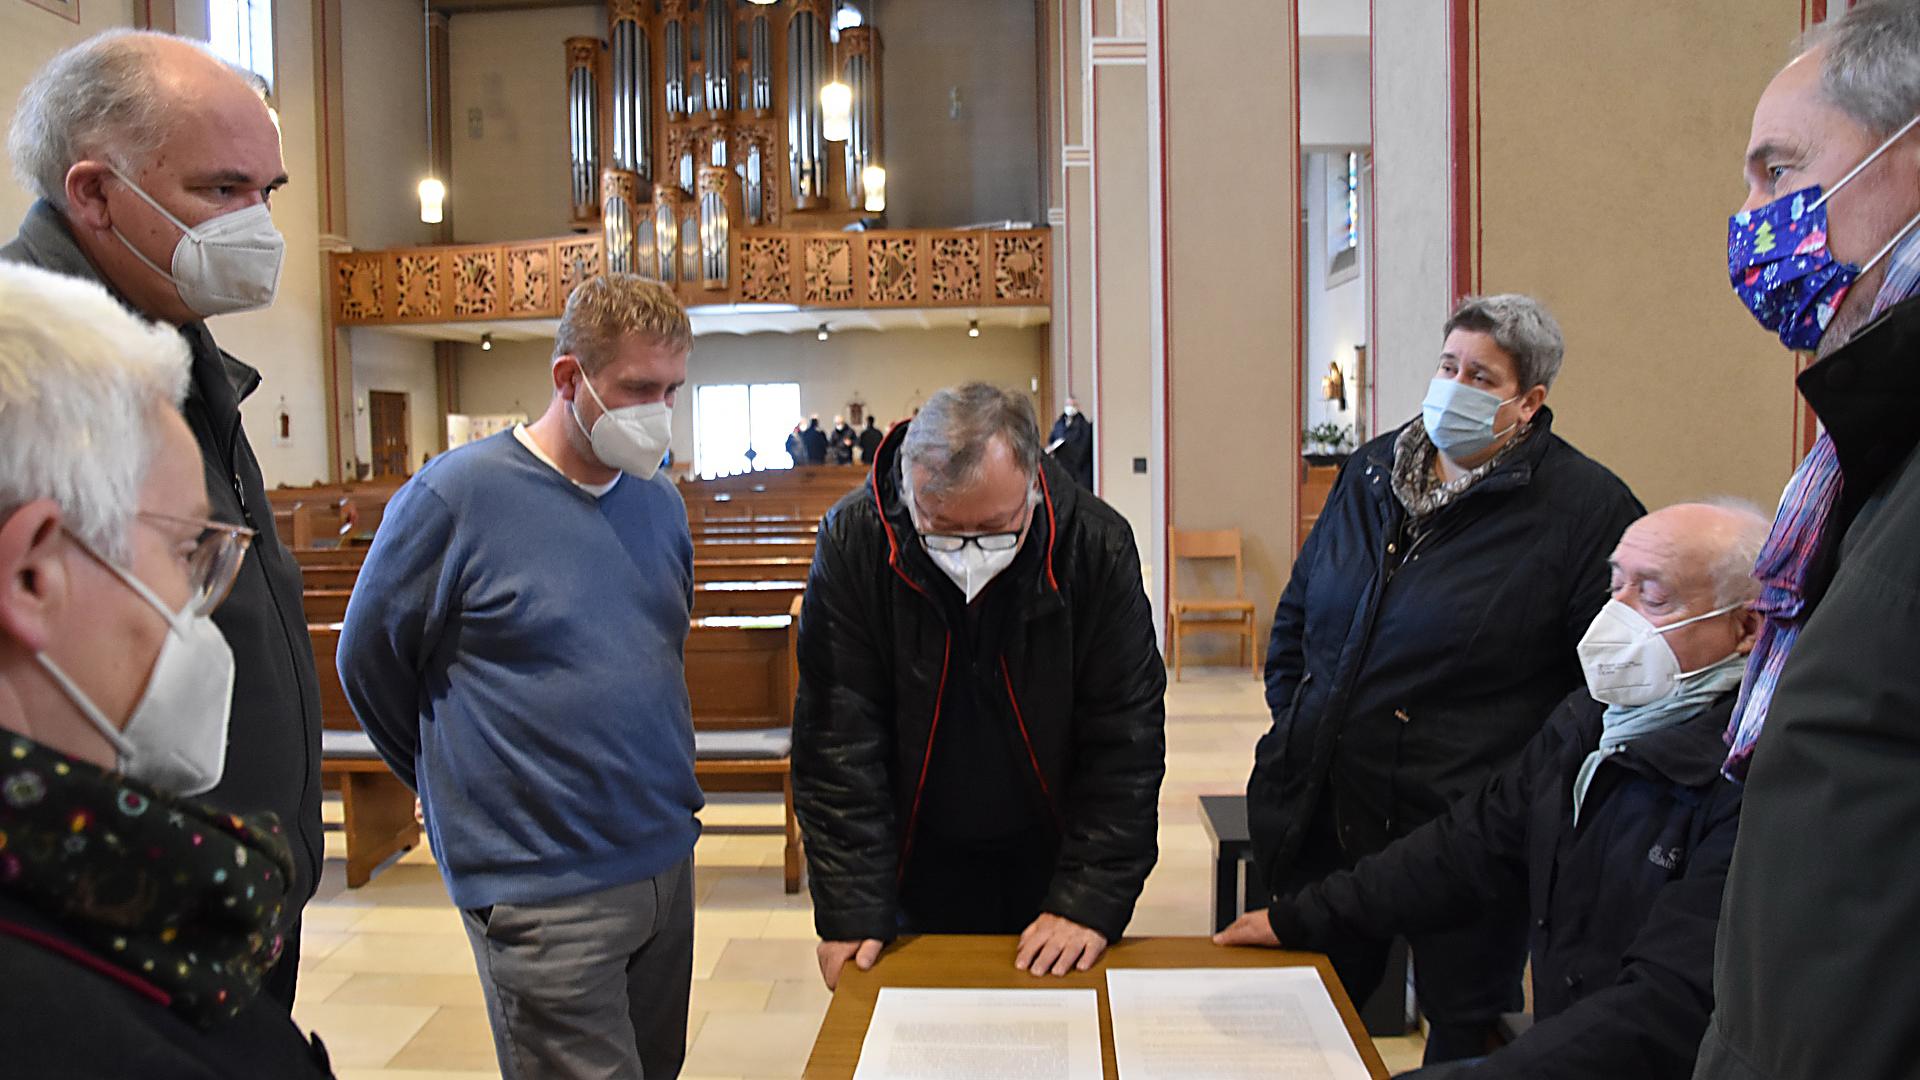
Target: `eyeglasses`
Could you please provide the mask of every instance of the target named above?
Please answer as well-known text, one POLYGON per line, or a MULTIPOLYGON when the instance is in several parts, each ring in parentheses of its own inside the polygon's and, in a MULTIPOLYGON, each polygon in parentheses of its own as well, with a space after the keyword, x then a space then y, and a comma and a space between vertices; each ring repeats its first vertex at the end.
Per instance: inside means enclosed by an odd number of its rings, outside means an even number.
POLYGON ((255 532, 250 528, 207 519, 179 517, 150 511, 138 511, 138 518, 183 538, 191 536, 192 550, 187 557, 190 594, 185 613, 195 616, 211 615, 230 593, 255 532))
POLYGON ((922 534, 921 538, 928 551, 943 553, 958 553, 971 543, 986 552, 1004 552, 1018 547, 1022 535, 1020 531, 1010 532, 966 535, 954 534, 922 534))

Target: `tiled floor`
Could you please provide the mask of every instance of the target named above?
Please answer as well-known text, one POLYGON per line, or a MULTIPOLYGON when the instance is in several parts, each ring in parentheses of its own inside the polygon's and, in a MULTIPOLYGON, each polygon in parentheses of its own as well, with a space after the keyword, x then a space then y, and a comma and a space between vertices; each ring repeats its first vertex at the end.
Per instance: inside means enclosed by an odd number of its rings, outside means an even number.
MULTIPOLYGON (((427 852, 415 850, 359 890, 346 890, 338 834, 329 836, 330 859, 318 898, 307 908, 296 1020, 323 1035, 342 1080, 497 1080, 497 1073, 481 995, 464 933, 427 852)), ((817 974, 809 901, 782 893, 778 834, 740 834, 731 827, 778 823, 778 804, 751 796, 721 796, 702 815, 710 829, 697 848, 695 974, 685 1077, 798 1077, 830 999, 817 974)), ((1129 932, 1140 935, 1200 935, 1208 930, 1210 848, 1198 815, 1196 795, 1242 790, 1253 744, 1267 723, 1260 683, 1242 673, 1190 673, 1168 693, 1168 769, 1161 800, 1161 860, 1148 881, 1129 932)), ((1390 1069, 1418 1064, 1419 1039, 1377 1040, 1390 1069)))

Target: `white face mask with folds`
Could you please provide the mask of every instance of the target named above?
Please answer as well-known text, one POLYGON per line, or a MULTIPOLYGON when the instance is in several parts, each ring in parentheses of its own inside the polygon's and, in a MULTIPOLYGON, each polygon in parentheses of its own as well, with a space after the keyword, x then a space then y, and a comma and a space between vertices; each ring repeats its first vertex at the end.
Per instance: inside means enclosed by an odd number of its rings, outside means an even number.
POLYGON ((77 542, 166 619, 169 627, 144 691, 124 726, 115 726, 84 691, 44 653, 35 654, 36 661, 115 750, 117 771, 167 792, 191 797, 215 788, 223 774, 235 672, 231 648, 209 616, 170 610, 151 589, 129 572, 76 538, 77 542))
POLYGON ((1576 648, 1591 697, 1603 703, 1625 707, 1641 706, 1670 696, 1679 684, 1714 665, 1692 672, 1682 672, 1677 658, 1664 636, 1680 628, 1742 608, 1744 603, 1735 603, 1692 617, 1657 627, 1629 605, 1610 599, 1597 615, 1576 648))
POLYGON ((579 418, 577 404, 570 406, 577 426, 588 438, 596 457, 602 464, 645 480, 651 480, 658 470, 670 444, 671 432, 671 407, 663 401, 609 409, 602 400, 583 370, 580 379, 603 414, 589 431, 579 418))
POLYGON ((265 308, 275 297, 284 255, 285 241, 274 225, 264 202, 211 218, 197 226, 186 225, 115 167, 113 175, 183 233, 171 257, 171 270, 160 267, 140 251, 114 226, 113 232, 137 259, 175 284, 184 305, 203 317, 265 308))
MULTIPOLYGON (((911 470, 903 465, 901 491, 915 529, 930 559, 962 592, 967 603, 971 603, 992 580, 1007 569, 1016 560, 1027 526, 1013 533, 991 534, 950 534, 930 533, 922 522, 909 477, 911 470)), ((1040 502, 1037 489, 1029 488, 1028 505, 1030 510, 1040 502)))

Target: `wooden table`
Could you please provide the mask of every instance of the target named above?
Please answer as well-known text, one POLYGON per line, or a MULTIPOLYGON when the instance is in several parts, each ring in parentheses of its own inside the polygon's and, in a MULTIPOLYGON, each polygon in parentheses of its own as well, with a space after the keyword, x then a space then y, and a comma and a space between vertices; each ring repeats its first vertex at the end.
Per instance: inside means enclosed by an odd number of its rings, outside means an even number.
POLYGON ((849 962, 843 973, 803 1076, 808 1080, 851 1080, 880 990, 884 987, 991 989, 1027 988, 1092 989, 1098 992, 1104 1076, 1117 1077, 1105 973, 1108 968, 1239 968, 1273 966, 1311 966, 1318 969, 1371 1076, 1385 1080, 1389 1075, 1326 958, 1319 954, 1268 949, 1215 947, 1207 938, 1126 938, 1108 950, 1090 971, 1059 977, 1034 977, 1014 970, 1015 937, 934 935, 902 938, 889 948, 872 971, 861 972, 849 962))

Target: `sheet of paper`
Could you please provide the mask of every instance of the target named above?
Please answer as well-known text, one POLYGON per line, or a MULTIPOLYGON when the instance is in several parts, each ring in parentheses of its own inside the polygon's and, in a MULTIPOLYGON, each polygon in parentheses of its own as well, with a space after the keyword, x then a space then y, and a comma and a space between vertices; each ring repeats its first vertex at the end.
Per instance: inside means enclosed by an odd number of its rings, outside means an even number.
POLYGON ((1097 993, 1093 990, 975 990, 882 988, 866 1035, 854 1080, 1102 1080, 1102 1067, 1097 993))
POLYGON ((1108 970, 1107 979, 1119 1080, 1252 1080, 1268 1078, 1295 1080, 1368 1080, 1369 1074, 1315 968, 1108 970))

